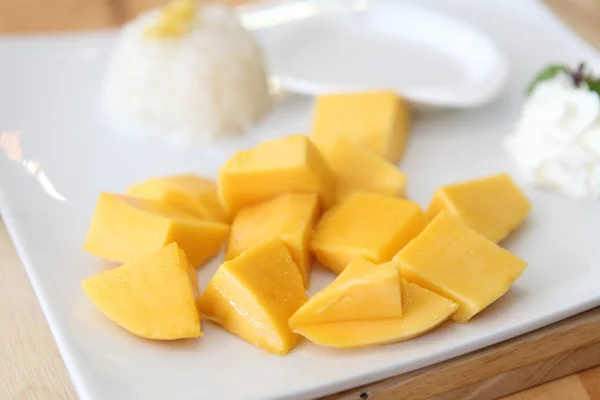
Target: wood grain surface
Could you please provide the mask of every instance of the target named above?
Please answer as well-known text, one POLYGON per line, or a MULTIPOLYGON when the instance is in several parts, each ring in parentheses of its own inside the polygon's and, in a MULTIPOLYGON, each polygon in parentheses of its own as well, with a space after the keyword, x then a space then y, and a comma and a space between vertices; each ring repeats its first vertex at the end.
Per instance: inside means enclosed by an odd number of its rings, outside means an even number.
MULTIPOLYGON (((600 400, 600 367, 592 368, 600 364, 600 307, 553 325, 482 350, 427 368, 333 396, 328 396, 327 400, 389 400, 393 399, 412 400, 428 398, 438 400, 480 400, 502 398, 506 400, 600 400)), ((22 265, 1 221, 0 223, 0 399, 18 399, 63 400, 76 398, 67 373, 22 265)), ((147 8, 164 2, 164 0, 0 0, 0 33, 15 34, 94 29, 117 26, 147 8)), ((576 31, 589 42, 600 48, 600 0, 544 0, 548 5, 576 31)), ((226 0, 231 4, 239 4, 246 0, 226 0)))

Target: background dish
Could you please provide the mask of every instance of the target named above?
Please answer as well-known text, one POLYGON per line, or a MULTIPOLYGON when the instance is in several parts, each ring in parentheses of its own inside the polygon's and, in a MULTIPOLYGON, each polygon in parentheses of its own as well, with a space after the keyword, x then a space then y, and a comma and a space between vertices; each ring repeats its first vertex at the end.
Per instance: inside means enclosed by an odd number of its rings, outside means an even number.
POLYGON ((243 7, 241 15, 244 25, 257 33, 262 43, 271 73, 284 90, 311 95, 329 92, 359 91, 367 89, 392 88, 414 103, 428 106, 466 108, 480 105, 489 101, 501 91, 508 75, 509 63, 503 52, 483 32, 460 20, 410 2, 343 0, 326 1, 310 0, 295 2, 267 2, 243 7))

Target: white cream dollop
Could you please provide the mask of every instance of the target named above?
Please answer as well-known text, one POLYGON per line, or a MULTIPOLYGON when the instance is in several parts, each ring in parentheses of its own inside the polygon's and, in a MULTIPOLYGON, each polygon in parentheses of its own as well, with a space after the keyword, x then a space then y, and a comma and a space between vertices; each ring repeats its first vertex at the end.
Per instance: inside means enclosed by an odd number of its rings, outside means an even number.
POLYGON ((571 77, 566 74, 559 74, 553 79, 539 83, 527 100, 514 132, 505 139, 505 145, 523 178, 533 185, 550 189, 574 197, 586 197, 600 199, 600 96, 583 84, 579 88, 574 85, 571 77))

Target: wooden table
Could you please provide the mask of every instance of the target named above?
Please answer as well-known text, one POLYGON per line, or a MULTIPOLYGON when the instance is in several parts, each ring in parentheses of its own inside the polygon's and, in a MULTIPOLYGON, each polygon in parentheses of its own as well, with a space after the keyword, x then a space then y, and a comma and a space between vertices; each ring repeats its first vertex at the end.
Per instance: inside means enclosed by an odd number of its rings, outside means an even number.
MULTIPOLYGON (((600 307, 569 319, 520 337, 441 364, 344 393, 328 397, 332 399, 358 400, 366 397, 379 400, 432 398, 439 399, 491 399, 518 392, 505 398, 512 400, 540 399, 547 400, 600 400, 600 307)), ((20 261, 1 221, 0 224, 0 399, 40 399, 47 400, 72 399, 76 397, 65 368, 20 261)), ((118 25, 147 8, 161 3, 165 0, 0 0, 0 32, 20 33, 91 29, 118 25)), ((600 48, 600 0, 545 0, 548 5, 588 41, 600 48)), ((246 0, 228 0, 235 5, 246 0)))

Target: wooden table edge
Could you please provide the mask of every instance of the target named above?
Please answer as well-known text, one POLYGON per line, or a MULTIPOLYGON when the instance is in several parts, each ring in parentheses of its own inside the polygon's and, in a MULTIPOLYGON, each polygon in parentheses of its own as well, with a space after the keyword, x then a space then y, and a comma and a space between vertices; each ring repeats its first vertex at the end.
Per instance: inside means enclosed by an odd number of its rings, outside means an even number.
POLYGON ((326 400, 389 400, 393 399, 412 400, 432 399, 439 400, 462 399, 473 393, 478 393, 477 399, 492 399, 504 396, 599 365, 600 361, 600 306, 533 331, 479 350, 425 368, 322 398, 326 400))

